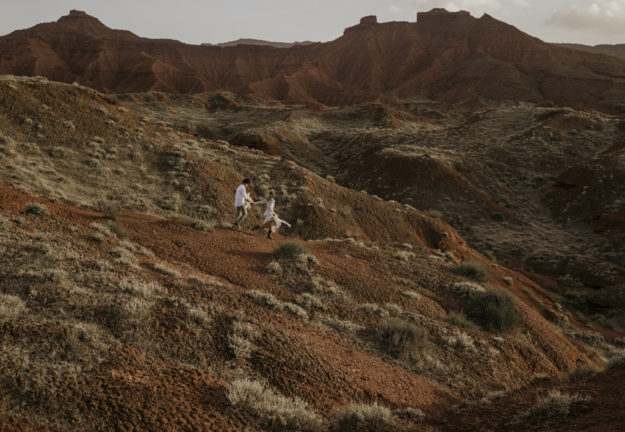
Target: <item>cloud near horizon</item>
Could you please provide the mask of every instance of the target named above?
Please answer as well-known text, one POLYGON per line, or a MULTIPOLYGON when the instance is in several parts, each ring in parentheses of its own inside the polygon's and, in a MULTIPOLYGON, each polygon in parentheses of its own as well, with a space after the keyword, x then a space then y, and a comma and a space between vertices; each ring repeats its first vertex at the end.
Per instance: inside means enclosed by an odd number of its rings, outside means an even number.
POLYGON ((588 5, 580 7, 575 4, 571 5, 567 10, 557 10, 546 20, 546 24, 571 29, 584 29, 606 34, 625 34, 625 0, 597 0, 588 5))

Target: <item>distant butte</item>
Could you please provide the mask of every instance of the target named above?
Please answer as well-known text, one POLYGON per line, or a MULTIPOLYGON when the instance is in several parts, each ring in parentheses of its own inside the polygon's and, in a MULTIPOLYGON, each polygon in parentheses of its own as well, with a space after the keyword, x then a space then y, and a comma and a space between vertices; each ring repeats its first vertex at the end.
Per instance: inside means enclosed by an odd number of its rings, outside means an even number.
POLYGON ((416 100, 433 100, 445 105, 480 106, 510 101, 521 101, 593 108, 613 112, 625 111, 625 61, 608 55, 597 55, 565 47, 548 44, 488 15, 476 18, 464 11, 450 13, 444 9, 434 9, 428 12, 418 12, 415 22, 378 23, 376 16, 365 16, 360 23, 345 30, 344 35, 327 43, 299 44, 278 49, 270 43, 236 43, 232 46, 188 45, 174 40, 153 40, 139 37, 128 31, 113 30, 85 12, 73 10, 56 22, 41 24, 0 37, 0 74, 39 75, 63 82, 76 82, 102 91, 121 92, 161 91, 179 93, 196 93, 223 89, 250 96, 289 103, 310 102, 338 106, 377 101, 400 104, 416 100))

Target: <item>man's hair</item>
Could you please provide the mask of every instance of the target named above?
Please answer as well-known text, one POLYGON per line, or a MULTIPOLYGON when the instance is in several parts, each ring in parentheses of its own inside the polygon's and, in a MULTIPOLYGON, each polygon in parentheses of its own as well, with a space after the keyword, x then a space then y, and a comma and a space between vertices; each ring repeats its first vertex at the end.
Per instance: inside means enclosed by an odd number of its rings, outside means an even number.
POLYGON ((245 178, 244 180, 243 178, 242 184, 248 184, 250 183, 250 179, 249 178, 245 178))

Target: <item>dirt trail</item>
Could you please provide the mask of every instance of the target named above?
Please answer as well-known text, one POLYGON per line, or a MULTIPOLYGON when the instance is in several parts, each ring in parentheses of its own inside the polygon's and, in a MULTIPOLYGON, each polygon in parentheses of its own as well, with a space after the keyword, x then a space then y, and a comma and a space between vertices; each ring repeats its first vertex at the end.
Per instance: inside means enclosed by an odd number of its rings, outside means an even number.
POLYGON ((233 284, 249 289, 267 290, 272 284, 270 280, 263 276, 265 267, 273 250, 286 240, 277 234, 275 240, 267 240, 264 235, 253 233, 248 229, 234 230, 226 228, 217 228, 210 232, 201 232, 177 223, 141 215, 123 215, 117 219, 129 230, 132 239, 155 252, 159 257, 172 263, 179 263, 191 266, 205 273, 222 278, 233 284))

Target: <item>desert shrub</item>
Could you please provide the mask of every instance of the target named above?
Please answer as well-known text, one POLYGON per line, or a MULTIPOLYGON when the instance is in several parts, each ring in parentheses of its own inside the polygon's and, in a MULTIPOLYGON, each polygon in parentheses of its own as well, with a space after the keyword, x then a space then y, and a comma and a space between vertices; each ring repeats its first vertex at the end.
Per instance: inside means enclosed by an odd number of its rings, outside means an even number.
POLYGON ((267 269, 268 273, 273 274, 279 274, 282 272, 282 268, 280 264, 276 261, 272 261, 267 265, 267 269))
POLYGON ((161 263, 152 263, 152 268, 159 273, 174 277, 175 278, 180 278, 182 277, 179 271, 161 263))
POLYGON ((481 292, 485 292, 486 290, 483 286, 475 282, 461 281, 462 282, 457 282, 452 285, 451 289, 459 295, 464 296, 468 296, 474 293, 481 292))
POLYGON ((114 219, 118 216, 121 211, 121 203, 113 201, 99 201, 97 204, 97 210, 102 213, 104 218, 110 219, 114 219))
POLYGON ((67 273, 63 269, 55 268, 50 268, 42 271, 41 274, 41 279, 45 281, 50 282, 57 284, 60 284, 67 279, 67 273))
POLYGON ((107 220, 106 224, 111 232, 121 239, 124 239, 129 237, 129 235, 124 225, 119 222, 112 220, 107 220))
POLYGON ((556 390, 552 390, 545 396, 538 398, 536 404, 521 416, 525 418, 543 420, 548 420, 552 418, 556 418, 568 416, 574 407, 590 399, 589 398, 576 394, 570 395, 556 390))
POLYGON ((40 216, 43 215, 49 215, 49 211, 47 207, 45 205, 37 203, 27 203, 24 210, 26 214, 31 214, 40 216))
POLYGON ((343 432, 348 432, 358 430, 377 432, 388 431, 394 430, 394 419, 391 411, 386 407, 375 404, 351 404, 339 410, 336 420, 336 430, 343 432))
POLYGON ((97 304, 88 310, 84 311, 84 318, 85 318, 113 331, 116 336, 125 331, 134 328, 144 322, 149 315, 149 305, 144 301, 137 298, 132 298, 121 304, 110 303, 106 304, 97 304))
POLYGON ((262 426, 268 430, 275 431, 320 431, 322 427, 322 418, 317 414, 309 410, 305 402, 297 398, 292 399, 276 393, 272 390, 267 388, 260 382, 247 379, 234 380, 228 387, 226 396, 229 402, 234 406, 247 412, 257 419, 262 426))
POLYGON ((120 287, 124 293, 139 296, 147 299, 159 296, 166 293, 166 289, 159 284, 155 282, 149 282, 138 280, 127 280, 121 282, 120 287))
POLYGON ((625 369, 625 355, 621 354, 610 360, 608 364, 608 369, 625 369))
POLYGON ((605 338, 600 334, 596 332, 592 331, 577 331, 568 331, 567 335, 573 338, 581 341, 587 344, 595 346, 605 343, 605 338))
POLYGON ((426 329, 413 323, 396 318, 389 318, 382 326, 378 333, 378 339, 380 347, 386 352, 397 358, 407 358, 411 360, 417 360, 420 354, 428 349, 427 333, 426 329))
POLYGON ((389 311, 382 307, 376 304, 370 303, 365 303, 367 304, 362 304, 357 307, 357 310, 361 311, 368 314, 377 316, 382 317, 389 317, 389 311))
POLYGON ((11 295, 5 294, 0 294, 0 323, 4 321, 9 321, 15 318, 25 311, 26 307, 24 301, 19 297, 11 295))
POLYGON ((228 338, 228 347, 233 356, 237 359, 245 359, 249 358, 254 348, 254 346, 250 340, 240 335, 236 334, 231 334, 228 338))
POLYGON ((236 317, 232 324, 232 331, 228 338, 228 346, 233 356, 237 359, 248 359, 254 347, 252 341, 259 336, 258 330, 251 324, 240 320, 240 317, 236 317))
POLYGON ((115 256, 117 258, 116 261, 122 264, 131 266, 136 264, 137 260, 133 252, 129 251, 129 250, 122 247, 118 247, 111 251, 111 255, 115 256))
POLYGON ((392 256, 396 259, 406 262, 410 260, 411 258, 415 257, 415 254, 411 252, 407 251, 398 251, 392 256))
POLYGON ((277 308, 281 306, 282 302, 276 298, 273 294, 256 290, 252 290, 245 294, 258 303, 262 305, 267 306, 271 308, 277 308))
POLYGON ((6 218, 2 215, 0 215, 0 229, 7 229, 9 226, 9 222, 7 218, 6 218))
POLYGON ((292 242, 286 242, 281 245, 273 251, 273 258, 280 260, 285 260, 294 261, 306 252, 303 247, 300 243, 292 242))
POLYGON ((312 309, 324 310, 325 306, 322 300, 318 297, 309 293, 303 293, 298 295, 296 299, 296 303, 303 308, 312 309))
POLYGON ((467 329, 475 329, 479 327, 476 324, 465 316, 464 313, 460 312, 453 311, 449 312, 445 318, 445 321, 455 326, 467 329))
POLYGON ((345 333, 352 333, 359 332, 365 328, 359 324, 353 322, 348 320, 344 320, 336 319, 331 317, 327 317, 322 320, 323 324, 337 331, 345 333))
POLYGON ((200 326, 206 325, 209 321, 208 315, 204 309, 197 307, 191 307, 189 310, 189 319, 194 323, 200 326))
POLYGON ((506 332, 513 331, 521 325, 523 320, 520 312, 515 303, 507 292, 489 287, 485 292, 477 292, 470 296, 466 311, 468 318, 475 322, 485 329, 506 332))
POLYGON ((292 303, 286 302, 281 305, 282 310, 283 310, 295 316, 304 320, 308 320, 308 313, 301 307, 297 305, 292 303))
POLYGON ((384 306, 384 310, 385 310, 392 316, 396 316, 401 315, 403 311, 402 310, 401 306, 398 305, 393 303, 388 303, 384 306))
POLYGON ((589 365, 581 365, 583 366, 576 367, 573 371, 569 373, 568 378, 568 382, 577 382, 585 379, 595 375, 599 372, 595 366, 589 365))
POLYGON ((420 298, 420 294, 415 291, 408 290, 401 293, 403 295, 408 298, 417 300, 420 298))
POLYGON ((407 407, 407 408, 399 410, 394 411, 394 414, 399 417, 404 418, 408 418, 414 420, 421 420, 425 417, 425 413, 420 409, 419 408, 407 407))
POLYGON ((475 347, 473 339, 470 335, 458 331, 455 335, 449 336, 445 338, 446 341, 449 346, 458 350, 465 351, 471 351, 475 350, 475 347))
POLYGON ((215 222, 217 221, 208 221, 197 219, 199 220, 194 220, 192 224, 191 223, 191 227, 197 230, 207 232, 212 232, 217 223, 215 222))
POLYGON ((471 278, 479 282, 487 282, 489 279, 489 275, 487 269, 481 264, 477 262, 473 261, 466 261, 456 265, 453 269, 454 273, 471 278))

